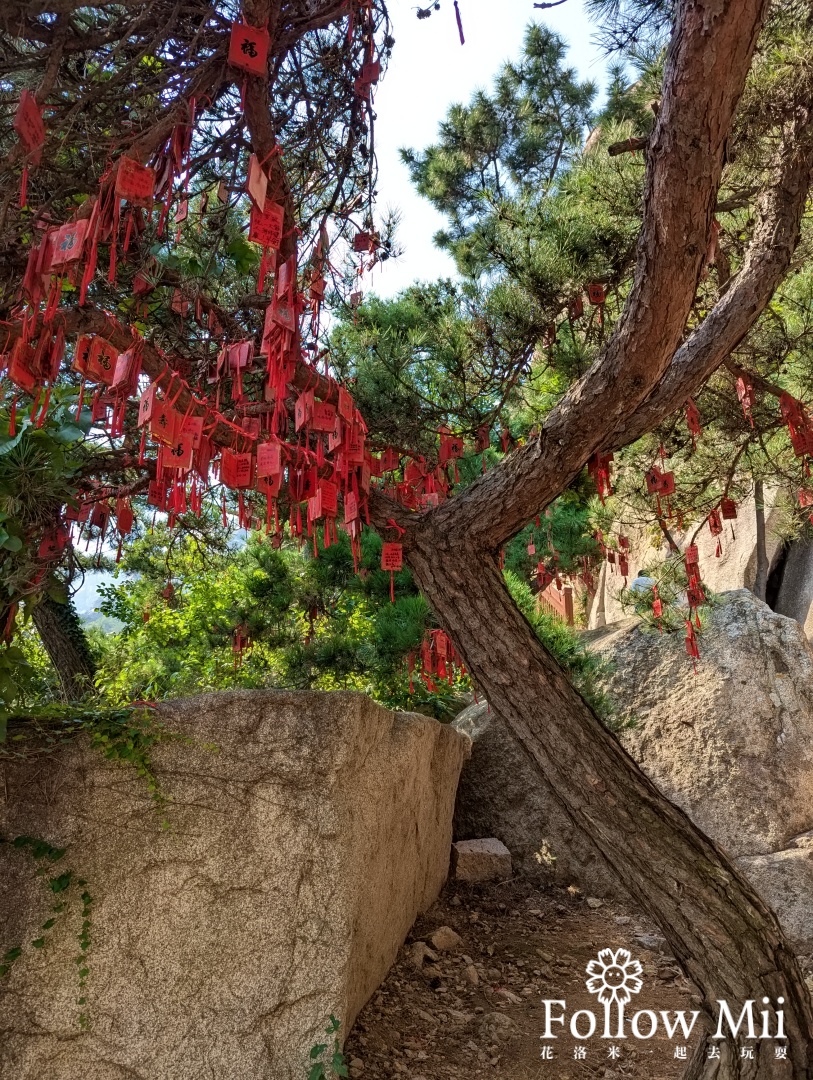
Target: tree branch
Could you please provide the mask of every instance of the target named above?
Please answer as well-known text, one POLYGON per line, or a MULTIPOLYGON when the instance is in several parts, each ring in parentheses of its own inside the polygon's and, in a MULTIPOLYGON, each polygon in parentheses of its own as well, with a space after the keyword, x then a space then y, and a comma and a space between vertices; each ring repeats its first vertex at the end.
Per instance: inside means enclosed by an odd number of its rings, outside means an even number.
POLYGON ((767 3, 763 0, 684 2, 678 5, 675 30, 667 56, 662 104, 649 145, 644 212, 633 285, 613 335, 585 376, 576 383, 549 415, 539 436, 453 499, 431 513, 436 524, 454 531, 461 541, 489 551, 497 548, 570 483, 589 457, 619 430, 662 378, 680 342, 695 294, 710 232, 730 125, 744 85, 767 3))
POLYGON ((800 234, 802 220, 813 173, 813 109, 807 104, 798 108, 793 131, 781 148, 775 181, 764 193, 758 204, 758 221, 752 242, 741 269, 731 282, 728 289, 703 322, 677 351, 665 375, 646 401, 625 421, 617 427, 605 444, 612 449, 627 445, 655 427, 686 400, 731 354, 754 325, 789 268, 800 234))

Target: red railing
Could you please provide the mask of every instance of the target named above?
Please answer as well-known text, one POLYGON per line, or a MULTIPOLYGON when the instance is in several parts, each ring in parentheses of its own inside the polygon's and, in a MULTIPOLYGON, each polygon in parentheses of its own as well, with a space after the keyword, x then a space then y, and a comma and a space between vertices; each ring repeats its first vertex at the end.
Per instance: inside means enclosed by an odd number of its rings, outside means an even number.
POLYGON ((537 606, 555 617, 562 619, 570 626, 575 626, 573 598, 573 588, 569 585, 564 585, 561 589, 557 588, 555 582, 551 582, 544 590, 537 594, 537 606))

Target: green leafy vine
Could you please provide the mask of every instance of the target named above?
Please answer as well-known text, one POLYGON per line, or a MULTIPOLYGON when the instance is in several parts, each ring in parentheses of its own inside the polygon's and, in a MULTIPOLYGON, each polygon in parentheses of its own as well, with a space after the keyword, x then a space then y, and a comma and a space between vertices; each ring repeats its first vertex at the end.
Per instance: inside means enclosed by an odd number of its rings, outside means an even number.
MULTIPOLYGON (((163 790, 153 767, 151 753, 154 746, 161 742, 177 740, 191 742, 190 738, 169 731, 157 720, 150 706, 141 704, 112 709, 93 709, 81 706, 54 703, 8 717, 6 741, 0 743, 0 758, 29 758, 51 753, 83 733, 88 735, 91 747, 108 759, 131 767, 144 782, 156 809, 163 812, 170 799, 163 790)), ((164 819, 161 826, 168 829, 169 823, 164 819)))
POLYGON ((349 1075, 344 1054, 341 1050, 337 1033, 340 1027, 340 1021, 331 1013, 330 1021, 325 1030, 326 1034, 332 1038, 332 1042, 318 1043, 311 1048, 309 1056, 312 1063, 309 1068, 307 1080, 333 1080, 333 1078, 345 1078, 349 1075))
MULTIPOLYGON (((79 967, 79 996, 76 1003, 82 1007, 79 1017, 79 1025, 84 1031, 90 1025, 86 1010, 86 985, 89 974, 88 955, 91 944, 91 907, 93 900, 85 880, 77 877, 73 870, 69 869, 48 878, 47 883, 50 893, 59 898, 52 908, 52 914, 40 927, 41 934, 29 943, 32 949, 43 949, 60 916, 68 912, 70 891, 82 890, 79 896, 82 903, 82 922, 79 936, 79 955, 75 961, 79 967)), ((35 837, 20 835, 10 841, 15 849, 27 852, 37 865, 36 876, 45 877, 54 866, 64 858, 67 849, 55 847, 46 841, 35 837)), ((7 976, 18 959, 22 956, 24 948, 21 944, 8 949, 0 960, 0 978, 7 976)), ((1 836, 0 843, 9 842, 1 836)))

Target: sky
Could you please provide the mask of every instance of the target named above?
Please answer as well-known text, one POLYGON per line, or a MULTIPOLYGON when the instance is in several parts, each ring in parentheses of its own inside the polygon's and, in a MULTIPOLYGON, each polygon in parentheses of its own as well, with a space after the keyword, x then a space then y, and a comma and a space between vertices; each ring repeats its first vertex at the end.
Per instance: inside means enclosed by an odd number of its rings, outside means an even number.
POLYGON ((603 89, 606 66, 591 39, 592 31, 581 0, 569 0, 553 10, 534 11, 532 0, 458 0, 466 42, 460 45, 452 0, 441 0, 441 9, 424 20, 417 20, 415 0, 391 0, 389 7, 395 45, 388 70, 376 92, 374 106, 377 117, 375 129, 376 150, 379 164, 378 207, 381 213, 389 207, 400 209, 402 219, 397 239, 405 254, 376 268, 364 278, 363 290, 390 297, 413 281, 455 276, 451 257, 433 247, 432 236, 445 222, 429 203, 414 192, 398 153, 400 146, 421 150, 434 141, 440 123, 452 103, 468 101, 476 88, 488 89, 502 63, 519 56, 526 24, 535 19, 556 31, 569 45, 568 62, 582 79, 592 79, 603 89))

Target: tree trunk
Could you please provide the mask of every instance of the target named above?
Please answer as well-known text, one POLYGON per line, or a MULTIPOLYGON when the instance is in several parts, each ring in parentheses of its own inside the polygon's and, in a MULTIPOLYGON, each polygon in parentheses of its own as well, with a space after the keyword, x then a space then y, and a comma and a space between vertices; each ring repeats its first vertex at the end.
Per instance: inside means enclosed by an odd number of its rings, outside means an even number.
POLYGON ((754 1059, 740 1059, 735 1044, 723 1044, 721 1061, 707 1061, 699 1050, 689 1070, 692 1075, 747 1080, 781 1077, 806 1078, 813 1075, 813 1010, 798 963, 785 943, 776 918, 721 850, 657 790, 576 692, 511 599, 493 553, 468 547, 455 535, 433 527, 431 513, 413 526, 407 541, 407 560, 421 589, 444 626, 453 631, 456 646, 491 705, 532 758, 561 807, 616 872, 621 883, 660 928, 682 968, 701 991, 708 1018, 718 998, 742 1005, 750 998, 772 1010, 781 996, 789 1044, 787 1061, 775 1060, 773 1042, 754 1042, 754 1059))
POLYGON ((32 618, 47 653, 59 677, 63 698, 67 701, 77 701, 92 687, 96 669, 81 623, 71 600, 61 603, 48 596, 44 596, 32 609, 32 618))
POLYGON ((813 1009, 804 979, 775 917, 723 852, 656 789, 575 691, 511 599, 496 561, 499 548, 568 486, 592 454, 631 442, 679 406, 728 356, 753 325, 787 269, 798 238, 813 162, 813 121, 805 104, 796 111, 780 148, 774 182, 761 200, 753 243, 737 277, 713 311, 686 340, 684 333, 707 245, 731 119, 749 66, 765 5, 759 3, 691 0, 676 4, 676 25, 666 62, 661 110, 648 148, 646 193, 634 284, 613 335, 589 370, 547 415, 541 432, 462 492, 426 514, 411 515, 382 495, 370 497, 372 522, 383 533, 397 522, 408 567, 491 705, 530 756, 561 807, 616 872, 621 883, 660 928, 682 968, 700 990, 709 1020, 719 999, 741 1008, 750 999, 774 1014, 780 998, 788 1041, 788 1060, 775 1059, 773 1042, 755 1040, 752 1058, 741 1058, 733 1041, 721 1045, 721 1060, 709 1061, 699 1045, 686 1074, 691 1077, 744 1080, 813 1077, 813 1009))
POLYGON ((756 597, 762 601, 766 601, 769 570, 769 564, 766 541, 764 494, 763 483, 761 479, 755 481, 754 489, 755 507, 756 542, 756 570, 753 590, 756 597))

